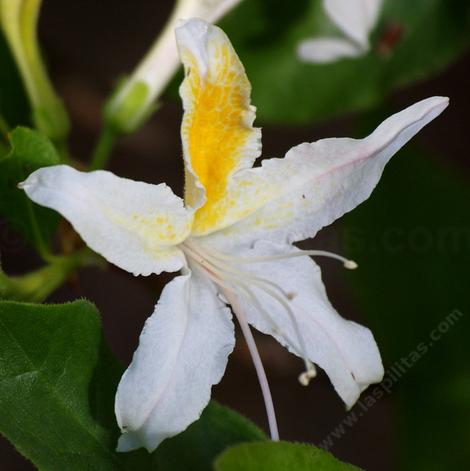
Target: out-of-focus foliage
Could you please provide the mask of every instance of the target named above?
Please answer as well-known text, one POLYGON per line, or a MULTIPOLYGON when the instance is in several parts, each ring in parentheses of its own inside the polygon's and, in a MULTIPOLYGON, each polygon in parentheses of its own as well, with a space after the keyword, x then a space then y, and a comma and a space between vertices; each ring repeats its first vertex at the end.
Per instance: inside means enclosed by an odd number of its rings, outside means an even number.
POLYGON ((303 471, 308 471, 312 470, 319 471, 358 471, 359 468, 340 462, 327 452, 309 445, 284 442, 268 442, 266 443, 254 443, 238 445, 227 450, 218 458, 215 464, 215 471, 284 471, 288 470, 303 471))
POLYGON ((470 228, 468 221, 470 210, 470 190, 460 178, 448 169, 442 168, 421 152, 408 148, 386 170, 380 184, 369 201, 345 217, 345 251, 360 264, 360 269, 350 275, 362 302, 361 311, 367 314, 368 322, 384 355, 385 369, 399 362, 402 377, 392 381, 393 396, 400 404, 396 409, 401 443, 398 449, 401 456, 401 471, 436 471, 446 469, 466 469, 470 460, 470 428, 470 383, 468 373, 470 317, 470 304, 468 294, 468 271, 470 264, 470 228))
POLYGON ((0 116, 11 127, 21 124, 26 125, 30 123, 30 110, 28 102, 22 82, 8 46, 0 29, 0 116))
POLYGON ((0 215, 4 217, 27 239, 35 244, 40 245, 42 240, 47 240, 52 236, 59 218, 57 213, 34 204, 17 185, 27 177, 30 173, 39 168, 60 163, 59 157, 54 147, 44 135, 36 131, 22 127, 18 127, 8 135, 10 149, 0 157, 0 215))
POLYGON ((22 79, 23 85, 27 93, 31 109, 31 118, 35 127, 54 141, 62 144, 68 135, 69 125, 68 116, 61 99, 57 96, 51 83, 44 65, 37 37, 37 24, 42 3, 41 0, 2 0, 0 7, 0 26, 22 79))
POLYGON ((221 23, 233 43, 245 66, 253 87, 253 102, 258 108, 258 116, 261 122, 285 123, 303 123, 330 118, 346 112, 362 110, 377 104, 394 89, 427 77, 442 69, 458 57, 470 43, 470 1, 461 0, 385 0, 381 18, 373 35, 371 52, 362 58, 346 59, 327 65, 304 64, 296 57, 296 47, 299 41, 309 37, 330 34, 338 34, 324 13, 319 0, 298 0, 291 2, 280 0, 248 0, 241 3, 239 7, 221 23))
POLYGON ((152 455, 143 450, 130 453, 116 453, 115 448, 119 432, 114 418, 114 394, 123 369, 112 356, 103 341, 98 312, 90 302, 82 301, 61 305, 26 304, 0 300, 0 432, 10 440, 20 452, 42 470, 62 471, 105 470, 146 470, 173 471, 177 469, 189 469, 197 471, 211 471, 214 458, 228 446, 245 441, 265 439, 264 434, 246 419, 220 405, 210 404, 200 420, 179 436, 168 440, 152 455))

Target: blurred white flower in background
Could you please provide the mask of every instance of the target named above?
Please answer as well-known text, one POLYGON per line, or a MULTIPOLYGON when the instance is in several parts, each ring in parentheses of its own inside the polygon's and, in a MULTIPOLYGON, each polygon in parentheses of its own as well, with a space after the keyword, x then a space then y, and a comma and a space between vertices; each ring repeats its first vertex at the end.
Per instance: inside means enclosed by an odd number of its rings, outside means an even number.
POLYGON ((241 0, 178 0, 171 15, 163 29, 148 52, 133 72, 118 89, 108 104, 106 111, 106 119, 118 133, 133 132, 155 109, 157 100, 170 81, 180 64, 174 33, 178 20, 193 17, 200 18, 210 23, 215 23, 240 3, 241 0))
POLYGON ((297 55, 302 61, 317 63, 330 63, 346 57, 353 58, 366 54, 370 50, 369 36, 377 22, 381 8, 383 0, 323 0, 323 8, 331 21, 340 29, 344 37, 327 36, 307 39, 300 42, 297 48, 297 55))

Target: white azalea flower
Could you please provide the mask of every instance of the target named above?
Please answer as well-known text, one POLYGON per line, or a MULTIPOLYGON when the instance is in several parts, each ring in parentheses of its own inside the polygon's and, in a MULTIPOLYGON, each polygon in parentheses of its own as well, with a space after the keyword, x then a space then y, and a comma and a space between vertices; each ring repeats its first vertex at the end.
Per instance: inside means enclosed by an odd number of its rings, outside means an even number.
POLYGON ((105 171, 83 173, 64 165, 39 169, 21 185, 33 201, 58 211, 67 218, 90 247, 121 268, 137 275, 179 270, 183 272, 166 286, 152 316, 146 321, 137 351, 119 386, 116 399, 116 416, 122 431, 117 450, 126 451, 142 447, 153 451, 161 441, 182 431, 199 417, 209 400, 212 386, 220 381, 234 345, 234 328, 228 304, 238 319, 254 360, 268 409, 272 438, 278 437, 269 388, 248 324, 273 337, 305 361, 306 371, 299 378, 304 385, 315 373, 313 362, 325 370, 347 407, 351 407, 369 384, 382 380, 383 369, 378 349, 370 330, 339 316, 328 300, 319 270, 310 255, 331 255, 354 269, 354 263, 336 255, 318 251, 302 251, 291 244, 311 236, 369 197, 390 157, 447 106, 448 98, 434 97, 418 103, 386 120, 366 139, 336 138, 301 144, 289 150, 284 158, 264 160, 261 167, 251 168, 261 151, 261 130, 252 126, 256 109, 250 105, 250 85, 241 62, 223 31, 199 19, 190 19, 176 28, 176 37, 186 76, 180 90, 185 108, 182 130, 186 184, 184 202, 164 184, 154 185, 124 179, 105 171))
POLYGON ((323 0, 323 8, 332 22, 343 32, 343 38, 333 37, 323 37, 307 39, 299 43, 297 51, 299 58, 307 62, 322 63, 329 63, 345 57, 357 57, 368 52, 370 48, 369 36, 377 21, 383 0, 323 0))

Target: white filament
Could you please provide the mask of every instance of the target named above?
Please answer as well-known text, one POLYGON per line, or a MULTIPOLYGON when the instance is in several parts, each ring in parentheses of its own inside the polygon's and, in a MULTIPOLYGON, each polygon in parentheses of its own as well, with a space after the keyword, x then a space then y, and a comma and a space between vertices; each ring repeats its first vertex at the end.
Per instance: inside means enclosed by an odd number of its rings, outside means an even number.
POLYGON ((314 257, 321 256, 335 259, 342 262, 344 267, 348 269, 354 269, 358 268, 358 264, 354 261, 332 252, 319 250, 299 250, 295 252, 284 253, 271 256, 253 257, 236 257, 215 251, 211 248, 212 255, 216 253, 218 258, 221 258, 227 261, 230 261, 242 263, 250 263, 267 262, 291 258, 297 257, 308 256, 314 257))
MULTIPOLYGON (((215 283, 222 289, 225 297, 232 307, 232 310, 237 318, 249 350, 255 369, 261 389, 267 415, 271 438, 274 441, 279 441, 279 434, 273 401, 269 385, 259 352, 247 321, 236 300, 236 296, 233 296, 232 293, 239 295, 239 291, 235 288, 230 286, 224 281, 210 271, 205 270, 204 273, 215 283)), ((200 264, 200 261, 195 258, 195 261, 200 264)), ((190 258, 194 258, 192 254, 190 258)), ((199 258, 197 254, 194 255, 199 258)))
POLYGON ((294 313, 288 302, 296 295, 286 292, 281 286, 269 280, 236 268, 235 263, 251 263, 271 261, 301 256, 327 256, 342 261, 346 268, 354 268, 358 266, 352 261, 333 253, 322 251, 302 251, 266 257, 234 257, 217 251, 212 248, 206 249, 199 245, 187 240, 181 245, 182 249, 211 280, 220 287, 227 301, 230 305, 240 325, 253 361, 264 399, 272 440, 279 440, 279 435, 272 397, 264 368, 252 334, 246 318, 237 301, 237 297, 243 297, 253 304, 268 321, 272 326, 273 332, 283 337, 288 344, 295 345, 286 333, 280 327, 269 313, 262 306, 253 292, 252 287, 256 287, 281 305, 289 317, 294 329, 295 335, 298 341, 296 349, 303 359, 306 370, 299 375, 300 384, 307 386, 312 378, 316 377, 316 370, 314 364, 308 359, 306 346, 294 313))
MULTIPOLYGON (((273 332, 283 337, 288 344, 295 345, 293 341, 289 337, 276 323, 268 311, 264 309, 248 287, 242 285, 241 287, 245 292, 254 306, 266 317, 273 327, 273 332)), ((303 337, 297 332, 302 345, 301 349, 297 347, 297 351, 301 352, 304 362, 306 370, 299 375, 299 383, 307 387, 312 378, 316 377, 316 370, 314 364, 308 360, 305 351, 305 346, 303 342, 303 337)), ((297 326, 297 322, 293 325, 297 326)))
MULTIPOLYGON (((196 255, 200 264, 218 277, 231 281, 235 284, 241 286, 250 293, 251 299, 255 298, 252 294, 249 286, 247 282, 263 291, 280 304, 284 308, 290 319, 294 328, 295 334, 298 340, 298 345, 297 349, 304 362, 306 370, 299 378, 299 382, 303 385, 308 385, 310 379, 316 376, 316 371, 314 365, 308 358, 306 346, 294 313, 289 305, 284 298, 288 300, 292 299, 293 295, 285 292, 280 286, 273 282, 236 269, 219 260, 219 255, 224 255, 217 252, 216 256, 200 249, 187 241, 183 245, 185 250, 188 250, 191 256, 196 255), (279 296, 271 287, 280 292, 283 296, 279 296)), ((268 320, 274 327, 276 331, 287 340, 288 343, 293 344, 277 325, 269 314, 263 309, 261 309, 262 314, 267 315, 268 320)))
POLYGON ((236 301, 236 297, 228 290, 224 290, 224 293, 227 299, 230 303, 237 318, 244 336, 253 361, 263 395, 267 414, 271 438, 274 441, 279 441, 279 434, 274 406, 270 389, 262 362, 254 339, 247 321, 236 301))

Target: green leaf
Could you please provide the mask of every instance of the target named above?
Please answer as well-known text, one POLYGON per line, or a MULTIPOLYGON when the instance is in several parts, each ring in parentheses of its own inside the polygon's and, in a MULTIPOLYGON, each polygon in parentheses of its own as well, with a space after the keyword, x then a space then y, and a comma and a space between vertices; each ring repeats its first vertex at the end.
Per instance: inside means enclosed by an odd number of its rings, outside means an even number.
POLYGON ((446 469, 467 469, 469 461, 470 385, 468 373, 470 314, 468 291, 468 270, 470 264, 470 189, 460 175, 409 146, 389 166, 370 200, 345 217, 346 255, 359 263, 360 269, 349 275, 362 302, 361 308, 383 354, 385 367, 394 370, 388 375, 392 397, 397 403, 394 409, 400 437, 401 471, 435 471, 446 469))
POLYGON ((321 1, 299 0, 290 3, 283 0, 251 0, 242 2, 221 24, 232 41, 244 64, 253 87, 253 99, 260 121, 276 123, 302 123, 325 119, 349 112, 367 109, 379 103, 395 89, 425 78, 440 71, 457 58, 470 45, 470 1, 461 0, 385 0, 382 16, 371 40, 373 46, 370 53, 360 58, 342 60, 332 64, 303 64, 296 56, 297 43, 301 40, 323 34, 340 35, 322 10, 321 1), (401 37, 388 54, 378 52, 378 44, 394 24, 402 31, 401 37))
POLYGON ((21 164, 27 169, 34 170, 41 167, 53 165, 60 163, 60 158, 54 146, 45 135, 37 131, 24 127, 18 127, 10 134, 9 139, 12 153, 10 157, 18 159, 21 164))
POLYGON ((114 434, 99 422, 110 420, 106 411, 110 397, 103 397, 106 386, 102 373, 107 371, 108 376, 114 374, 112 365, 97 365, 102 342, 98 314, 95 307, 88 302, 80 301, 64 305, 48 306, 0 301, 0 431, 29 459, 41 470, 106 470, 123 469, 119 465, 116 455, 112 450, 114 434), (95 370, 101 375, 95 377, 95 370))
POLYGON ((216 403, 212 402, 205 410, 200 420, 190 426, 187 431, 172 439, 164 442, 154 453, 154 461, 159 469, 171 471, 172 470, 211 471, 214 458, 229 446, 238 443, 255 440, 266 440, 266 435, 249 421, 233 411, 216 403))
POLYGON ((17 127, 9 136, 10 152, 0 158, 0 215, 4 216, 17 231, 28 240, 32 242, 40 250, 44 250, 44 244, 54 233, 59 217, 55 212, 32 203, 22 190, 16 187, 22 181, 32 172, 41 167, 53 165, 60 163, 59 157, 54 147, 46 136, 37 131, 22 127, 17 127))
POLYGON ((232 447, 223 453, 215 462, 215 471, 286 471, 290 470, 295 471, 352 471, 360 469, 351 465, 340 462, 327 452, 309 445, 303 444, 283 442, 267 442, 263 443, 256 443, 244 444, 232 447))
POLYGON ((264 439, 263 433, 248 421, 232 411, 215 403, 208 406, 200 419, 180 435, 166 441, 151 455, 143 450, 130 453, 116 453, 115 448, 119 434, 114 415, 114 395, 123 369, 112 356, 103 341, 98 313, 93 305, 83 300, 63 305, 36 305, 0 300, 0 432, 8 438, 22 454, 33 462, 39 469, 48 471, 119 470, 147 470, 170 471, 182 469, 209 471, 215 456, 229 446, 244 441, 264 439))

